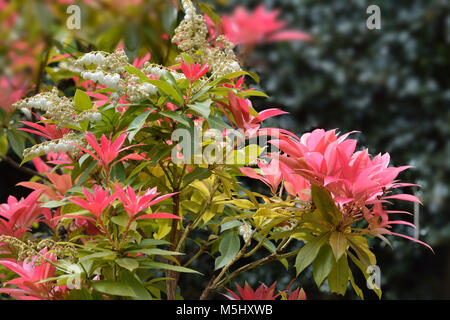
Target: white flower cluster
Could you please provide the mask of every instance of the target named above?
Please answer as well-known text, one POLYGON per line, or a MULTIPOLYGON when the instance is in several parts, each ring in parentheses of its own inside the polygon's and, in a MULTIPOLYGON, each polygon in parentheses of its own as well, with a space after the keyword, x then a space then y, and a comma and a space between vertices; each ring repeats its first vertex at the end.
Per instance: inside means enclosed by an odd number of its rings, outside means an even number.
POLYGON ((73 59, 68 59, 68 61, 63 60, 59 62, 58 67, 53 68, 55 72, 59 70, 60 69, 66 70, 75 73, 79 73, 83 70, 79 67, 76 67, 74 64, 73 59))
POLYGON ((94 122, 98 122, 102 120, 102 118, 101 113, 100 113, 95 110, 87 110, 82 112, 76 116, 76 121, 79 122, 87 121, 94 122))
POLYGON ((42 111, 45 113, 43 115, 50 118, 54 120, 58 123, 58 127, 62 127, 66 125, 72 125, 76 123, 74 118, 75 110, 73 106, 73 100, 66 97, 59 97, 57 88, 53 88, 51 92, 44 92, 28 98, 23 99, 17 102, 13 105, 15 108, 22 109, 37 109, 42 111))
POLYGON ((79 145, 83 143, 83 139, 79 138, 73 133, 68 133, 64 137, 55 140, 42 142, 24 150, 23 155, 24 158, 40 156, 41 155, 47 154, 50 152, 60 153, 61 152, 73 152, 79 149, 74 145, 79 145))
MULTIPOLYGON (((184 53, 188 55, 197 62, 206 63, 211 66, 213 73, 213 77, 217 78, 233 72, 242 70, 233 51, 234 45, 224 35, 220 35, 215 39, 215 43, 211 44, 208 38, 208 30, 206 21, 202 15, 196 13, 195 8, 190 0, 182 0, 182 5, 185 12, 184 18, 175 30, 175 34, 172 39, 172 42, 177 44, 178 48, 184 53)), ((177 58, 178 62, 183 58, 180 54, 177 58)))
POLYGON ((85 66, 92 64, 93 64, 104 67, 105 65, 106 60, 104 56, 101 52, 91 52, 84 55, 80 58, 77 60, 79 64, 81 64, 85 66))
POLYGON ((120 75, 116 73, 112 74, 108 73, 106 73, 98 68, 95 72, 89 71, 82 71, 80 76, 84 79, 88 80, 92 80, 92 81, 100 84, 117 91, 120 91, 123 85, 123 81, 121 79, 120 75))
POLYGON ((15 103, 13 107, 20 109, 24 108, 29 109, 35 108, 44 111, 51 109, 53 105, 58 104, 59 102, 58 92, 56 88, 53 88, 53 90, 49 92, 44 92, 28 98, 23 99, 15 103))
POLYGON ((187 20, 191 20, 196 12, 194 7, 191 1, 189 0, 183 0, 181 1, 185 14, 184 19, 187 20))
POLYGON ((95 65, 99 68, 105 70, 109 70, 114 73, 121 73, 125 71, 124 67, 128 65, 128 58, 126 54, 123 49, 118 49, 112 53, 108 53, 100 51, 94 51, 86 54, 76 60, 73 64, 77 67, 83 68, 90 65, 95 65))
POLYGON ((144 98, 148 97, 157 93, 157 87, 148 82, 140 83, 141 80, 136 76, 131 76, 127 78, 126 91, 127 94, 132 101, 138 101, 144 98))
POLYGON ((168 79, 168 73, 169 73, 173 76, 175 80, 179 80, 185 78, 184 74, 175 71, 165 67, 161 65, 153 64, 146 62, 144 65, 142 70, 144 73, 157 75, 159 79, 168 79))
POLYGON ((55 121, 59 128, 69 125, 76 125, 79 123, 87 120, 91 122, 97 122, 102 119, 101 114, 95 110, 87 110, 77 114, 77 112, 74 108, 74 103, 72 99, 65 97, 58 97, 58 89, 54 88, 49 92, 44 92, 28 98, 23 99, 14 104, 14 107, 19 109, 26 110, 36 109, 43 111, 43 115, 55 121))
POLYGON ((243 238, 245 242, 249 241, 251 237, 253 231, 251 225, 247 223, 244 222, 239 228, 239 232, 240 234, 243 238))

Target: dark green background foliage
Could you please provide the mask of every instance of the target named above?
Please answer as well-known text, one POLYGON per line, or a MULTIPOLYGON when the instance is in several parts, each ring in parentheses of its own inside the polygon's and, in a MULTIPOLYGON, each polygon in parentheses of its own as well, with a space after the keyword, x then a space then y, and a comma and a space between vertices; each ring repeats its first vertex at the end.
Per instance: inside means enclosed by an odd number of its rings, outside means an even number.
MULTIPOLYGON (((384 298, 391 299, 419 298, 417 299, 450 298, 450 213, 448 209, 450 172, 450 2, 443 0, 373 1, 357 0, 335 1, 314 1, 288 0, 270 1, 232 0, 226 7, 215 5, 219 12, 230 12, 233 7, 240 4, 250 9, 263 2, 268 8, 279 8, 281 19, 289 21, 289 27, 309 32, 315 39, 309 43, 281 43, 258 46, 245 64, 261 76, 261 88, 272 97, 268 100, 254 100, 257 109, 276 106, 290 112, 291 116, 278 117, 267 121, 267 125, 276 125, 299 134, 317 128, 338 129, 342 132, 357 130, 361 132, 352 136, 360 140, 359 147, 366 146, 372 154, 390 152, 392 165, 411 165, 415 167, 399 175, 402 180, 418 183, 423 187, 416 191, 423 202, 420 208, 420 237, 434 248, 435 256, 424 247, 404 239, 390 237, 394 250, 375 241, 373 244, 380 268, 384 298), (366 26, 367 6, 377 4, 381 10, 381 30, 368 30, 366 26)), ((289 279, 280 264, 273 263, 271 273, 261 268, 244 277, 254 284, 278 280, 283 290, 289 279)), ((311 298, 327 298, 316 288, 309 270, 300 276, 299 281, 311 298)), ((413 235, 411 228, 394 227, 396 231, 413 235)), ((412 211, 412 206, 396 203, 397 208, 412 211)), ((364 290, 371 299, 376 296, 364 290)), ((354 298, 350 293, 345 298, 354 298)))

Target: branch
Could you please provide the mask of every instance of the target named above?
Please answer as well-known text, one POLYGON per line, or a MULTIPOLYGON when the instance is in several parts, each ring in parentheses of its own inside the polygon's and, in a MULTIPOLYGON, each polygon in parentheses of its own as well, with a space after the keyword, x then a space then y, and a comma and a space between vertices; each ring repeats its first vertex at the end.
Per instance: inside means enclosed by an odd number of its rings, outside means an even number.
POLYGON ((20 166, 20 164, 19 164, 11 158, 0 154, 0 159, 4 161, 14 168, 27 174, 33 176, 38 176, 43 179, 48 180, 47 177, 46 177, 34 170, 30 168, 24 166, 20 166))
POLYGON ((211 191, 210 193, 210 197, 206 202, 204 206, 201 211, 192 225, 188 225, 185 229, 180 239, 177 244, 175 251, 179 251, 181 248, 186 239, 190 232, 191 231, 195 229, 201 221, 208 208, 209 208, 213 201, 214 197, 214 195, 217 191, 220 185, 220 184, 217 178, 216 178, 214 182, 214 186, 211 191))
POLYGON ((267 263, 276 260, 278 260, 290 257, 295 255, 299 252, 301 248, 294 251, 283 254, 276 253, 276 252, 260 260, 258 260, 243 266, 235 270, 222 280, 215 284, 211 289, 212 290, 218 289, 227 283, 233 278, 239 275, 244 272, 249 270, 253 268, 267 263))

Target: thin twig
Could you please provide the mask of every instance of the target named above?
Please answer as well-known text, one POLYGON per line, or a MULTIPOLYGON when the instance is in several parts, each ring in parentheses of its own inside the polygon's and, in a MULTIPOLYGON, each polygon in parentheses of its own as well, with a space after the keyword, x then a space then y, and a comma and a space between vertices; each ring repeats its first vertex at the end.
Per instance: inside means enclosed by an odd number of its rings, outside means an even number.
POLYGON ((1 155, 0 154, 0 159, 4 161, 16 169, 25 173, 32 176, 38 176, 43 179, 47 180, 49 179, 36 171, 30 168, 24 166, 20 166, 20 164, 15 161, 11 158, 7 156, 1 155))

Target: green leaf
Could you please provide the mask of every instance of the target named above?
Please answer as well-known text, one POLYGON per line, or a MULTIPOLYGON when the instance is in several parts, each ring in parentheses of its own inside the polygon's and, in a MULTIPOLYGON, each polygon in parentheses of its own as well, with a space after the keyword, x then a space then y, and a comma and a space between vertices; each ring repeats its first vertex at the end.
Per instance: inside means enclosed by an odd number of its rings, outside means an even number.
POLYGON ((118 265, 130 271, 132 271, 138 268, 139 267, 139 263, 137 260, 130 258, 117 258, 115 261, 118 265))
POLYGON ((366 269, 369 265, 376 265, 376 258, 374 254, 369 250, 367 241, 364 237, 360 236, 353 236, 350 238, 348 238, 349 243, 351 248, 355 251, 358 257, 364 265, 366 269))
POLYGON ((150 165, 152 166, 156 165, 160 160, 166 157, 170 154, 173 147, 166 144, 156 144, 150 151, 147 155, 151 158, 150 165))
POLYGON ((25 142, 22 136, 14 129, 11 129, 7 130, 7 137, 10 145, 14 152, 22 159, 23 155, 23 152, 25 148, 25 142))
POLYGON ((48 201, 41 205, 41 207, 48 208, 55 208, 63 206, 66 204, 67 204, 67 202, 61 201, 48 201))
POLYGON ((355 284, 354 278, 350 269, 349 274, 349 278, 352 286, 358 296, 363 300, 364 300, 364 295, 362 291, 356 283, 355 284))
POLYGON ((222 117, 218 116, 209 116, 207 120, 209 125, 211 129, 216 129, 221 131, 225 128, 228 129, 232 129, 224 120, 222 117))
POLYGON ((320 249, 327 241, 329 237, 329 233, 325 233, 314 238, 310 241, 305 244, 301 249, 297 255, 295 263, 296 270, 297 272, 297 276, 308 266, 313 262, 317 255, 320 249))
POLYGON ((146 239, 142 240, 139 246, 140 247, 146 248, 147 247, 159 245, 165 245, 169 244, 169 242, 165 240, 157 239, 146 239))
POLYGON ((244 71, 235 71, 237 72, 233 72, 221 77, 211 82, 211 83, 208 85, 212 87, 217 85, 224 81, 224 80, 228 80, 237 78, 243 75, 247 75, 251 77, 258 83, 259 83, 259 77, 256 73, 244 71))
POLYGON ((123 214, 119 215, 113 216, 111 218, 111 221, 117 225, 122 226, 120 227, 125 227, 127 226, 129 221, 129 217, 127 215, 123 214))
POLYGON ((183 255, 184 253, 172 251, 156 248, 145 248, 141 249, 136 249, 125 252, 128 254, 135 254, 140 253, 148 255, 162 255, 160 256, 167 255, 183 255))
POLYGON ((180 95, 178 91, 174 88, 167 82, 162 80, 150 80, 147 82, 149 82, 154 85, 160 90, 180 104, 184 104, 184 99, 182 95, 180 95))
POLYGON ((138 115, 130 124, 127 130, 125 131, 129 132, 128 137, 127 137, 130 144, 136 134, 141 130, 145 123, 147 118, 155 109, 150 109, 138 115))
POLYGON ((207 168, 203 168, 197 167, 191 172, 187 174, 186 175, 183 180, 183 186, 187 186, 188 185, 192 182, 198 179, 199 180, 203 180, 207 178, 211 175, 212 171, 207 168))
POLYGON ((98 49, 104 51, 108 52, 112 52, 116 46, 119 42, 123 35, 123 26, 121 25, 116 25, 105 32, 101 34, 97 41, 97 45, 98 49))
POLYGON ((252 90, 248 90, 240 92, 238 96, 244 98, 244 97, 253 96, 258 96, 268 98, 270 97, 265 93, 254 89, 250 89, 252 90))
POLYGON ((130 66, 125 66, 124 68, 127 72, 127 73, 138 76, 141 81, 145 82, 149 82, 150 79, 146 76, 146 74, 139 69, 133 66, 129 65, 130 66))
POLYGON ((140 268, 157 269, 171 270, 179 272, 201 274, 201 273, 195 270, 188 268, 180 266, 163 263, 159 262, 151 261, 146 261, 140 264, 140 268))
POLYGON ((6 155, 8 150, 8 141, 7 137, 3 135, 3 136, 0 137, 0 155, 6 155))
POLYGON ((115 259, 117 255, 115 252, 111 251, 107 250, 109 251, 104 251, 91 254, 84 256, 78 260, 81 262, 98 259, 103 260, 113 260, 115 259))
POLYGON ((332 198, 330 193, 326 190, 322 188, 312 185, 311 188, 312 198, 315 205, 322 215, 331 225, 335 225, 339 222, 341 213, 339 209, 337 208, 333 199, 332 198))
POLYGON ((76 184, 76 186, 82 186, 85 181, 94 168, 97 166, 97 162, 95 161, 90 164, 90 165, 82 174, 78 180, 76 184))
POLYGON ((215 271, 225 266, 232 261, 239 251, 240 249, 240 240, 238 235, 234 232, 228 231, 222 239, 219 246, 219 251, 221 255, 215 260, 215 271))
POLYGON ((205 13, 216 25, 221 24, 221 20, 219 15, 216 13, 215 13, 210 4, 209 4, 202 2, 198 2, 198 6, 200 7, 201 11, 205 13))
POLYGON ((139 26, 134 21, 130 21, 133 23, 128 23, 124 33, 124 49, 127 55, 130 62, 134 61, 136 58, 140 49, 141 44, 140 37, 140 33, 139 26))
POLYGON ((188 127, 190 127, 190 121, 191 121, 186 115, 178 113, 179 112, 166 110, 164 111, 160 111, 159 113, 167 117, 177 121, 182 124, 188 127))
POLYGON ((330 273, 328 276, 328 282, 331 292, 337 293, 343 295, 345 295, 346 290, 348 285, 350 268, 349 268, 347 259, 347 255, 343 255, 337 262, 335 261, 330 273))
POLYGON ((92 103, 90 97, 84 91, 77 89, 75 94, 74 97, 74 106, 76 110, 81 111, 88 110, 92 108, 92 103))
MULTIPOLYGON (((348 254, 351 259, 356 266, 360 269, 366 280, 366 282, 370 275, 367 271, 367 267, 357 258, 350 252, 348 252, 348 254)), ((372 290, 376 293, 379 298, 380 300, 382 295, 382 291, 381 289, 376 287, 377 286, 373 286, 372 290)))
POLYGON ((174 29, 176 25, 178 12, 177 8, 174 6, 169 6, 164 6, 164 8, 162 14, 162 24, 164 29, 168 34, 172 34, 174 29))
POLYGON ((109 280, 98 280, 96 281, 92 281, 92 287, 96 290, 103 293, 110 295, 124 296, 131 297, 137 297, 137 296, 131 286, 125 283, 121 282, 117 282, 109 280))
POLYGON ((348 242, 346 238, 345 234, 339 231, 335 231, 331 233, 330 237, 329 242, 337 262, 340 258, 345 252, 347 250, 348 242))
POLYGON ((133 291, 136 298, 136 299, 141 300, 152 300, 152 297, 148 291, 143 285, 141 281, 134 275, 131 272, 123 270, 122 271, 120 275, 121 279, 123 282, 128 284, 133 291))
POLYGON ((316 258, 313 263, 313 276, 316 283, 319 288, 323 281, 329 274, 332 268, 334 259, 332 250, 329 245, 324 245, 320 250, 316 258))
POLYGON ((133 171, 129 174, 125 183, 127 183, 128 184, 132 177, 133 177, 138 174, 146 167, 150 165, 151 161, 146 161, 141 163, 133 169, 133 171))
POLYGON ((213 101, 209 99, 201 102, 196 102, 192 104, 189 104, 188 107, 196 112, 206 119, 208 119, 209 116, 211 111, 210 106, 212 102, 213 101))
POLYGON ((244 223, 243 222, 238 220, 234 220, 227 222, 221 225, 220 229, 220 233, 222 233, 227 230, 235 227, 240 226, 244 223))

